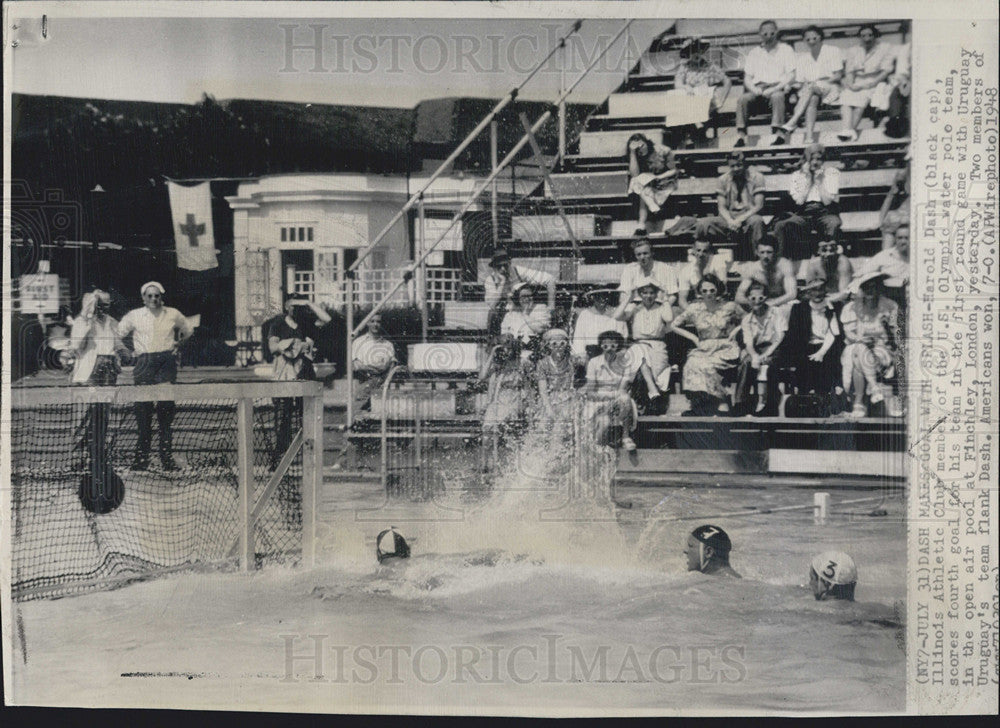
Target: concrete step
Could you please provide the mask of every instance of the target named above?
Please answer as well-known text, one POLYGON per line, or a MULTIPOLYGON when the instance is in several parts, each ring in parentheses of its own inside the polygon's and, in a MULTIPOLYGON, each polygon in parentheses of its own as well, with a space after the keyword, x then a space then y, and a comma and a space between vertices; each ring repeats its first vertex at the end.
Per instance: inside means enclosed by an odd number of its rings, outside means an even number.
POLYGON ((567 222, 576 237, 591 237, 606 234, 610 220, 608 216, 589 214, 569 214, 564 218, 559 215, 545 215, 515 216, 511 217, 511 238, 515 240, 528 241, 537 241, 557 238, 568 238, 567 222))
POLYGON ((604 131, 584 131, 579 138, 579 156, 584 157, 618 157, 624 159, 628 138, 635 133, 641 133, 656 143, 663 143, 664 129, 654 127, 634 130, 604 131))

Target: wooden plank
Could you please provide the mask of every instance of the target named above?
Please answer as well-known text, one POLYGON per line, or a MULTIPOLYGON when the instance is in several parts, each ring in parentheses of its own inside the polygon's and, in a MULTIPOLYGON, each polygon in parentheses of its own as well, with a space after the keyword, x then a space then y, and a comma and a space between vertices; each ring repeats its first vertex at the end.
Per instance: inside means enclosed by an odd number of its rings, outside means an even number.
POLYGON ((11 404, 13 408, 30 408, 35 406, 68 405, 91 402, 105 402, 120 404, 146 401, 172 400, 177 402, 206 403, 222 400, 238 400, 242 398, 276 398, 314 396, 322 393, 322 383, 310 381, 268 381, 264 382, 217 382, 193 384, 163 384, 143 386, 84 387, 66 385, 62 386, 27 387, 11 387, 11 404))
POLYGON ((490 308, 485 302, 470 301, 447 301, 443 303, 445 328, 484 330, 487 326, 490 308))
POLYGON ((782 449, 770 449, 769 471, 775 473, 823 473, 827 475, 878 475, 886 477, 899 478, 908 476, 908 459, 906 453, 893 451, 865 451, 851 452, 849 458, 841 451, 782 449))
MULTIPOLYGON (((566 225, 560 215, 535 215, 515 216, 511 218, 511 238, 515 240, 528 241, 542 241, 552 239, 566 239, 567 233, 566 225)), ((608 216, 576 213, 565 216, 574 234, 578 237, 590 237, 601 234, 609 221, 608 216)))
POLYGON ((409 346, 408 360, 411 371, 440 372, 461 372, 478 371, 480 363, 480 351, 477 344, 452 342, 415 343, 409 346))
POLYGON ((655 471, 674 472, 762 473, 768 472, 768 464, 767 451, 647 449, 643 448, 636 451, 635 456, 620 457, 618 473, 655 471))
POLYGON ((657 143, 663 143, 663 129, 650 128, 635 130, 620 131, 582 132, 579 138, 579 157, 624 157, 625 150, 628 139, 634 133, 641 133, 657 143))

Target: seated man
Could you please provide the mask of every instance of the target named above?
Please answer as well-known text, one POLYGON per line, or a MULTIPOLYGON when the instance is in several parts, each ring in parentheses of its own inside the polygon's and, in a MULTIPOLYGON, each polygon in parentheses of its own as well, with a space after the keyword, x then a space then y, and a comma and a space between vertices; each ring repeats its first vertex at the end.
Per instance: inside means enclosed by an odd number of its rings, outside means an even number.
POLYGON ((678 303, 681 309, 686 308, 695 298, 695 292, 699 283, 706 274, 712 274, 722 281, 726 281, 728 274, 728 268, 727 261, 721 254, 717 253, 713 244, 707 240, 695 239, 689 253, 689 261, 683 268, 678 279, 679 292, 678 297, 678 303))
POLYGON ((746 296, 751 305, 751 311, 744 316, 741 324, 742 346, 738 368, 738 377, 733 399, 737 415, 751 414, 760 417, 774 417, 778 415, 779 400, 776 380, 770 373, 775 354, 785 335, 786 321, 777 309, 767 305, 765 288, 761 282, 752 282, 746 296), (751 390, 756 385, 758 402, 755 407, 751 401, 751 390))
POLYGON ((666 263, 654 260, 650 241, 645 237, 639 237, 630 242, 636 262, 626 264, 622 271, 619 288, 622 294, 621 302, 628 303, 638 299, 638 289, 651 280, 660 289, 656 301, 672 305, 677 301, 678 286, 676 278, 671 267, 666 263))
POLYGON ((807 260, 804 269, 804 278, 808 280, 819 280, 826 299, 830 304, 839 306, 850 297, 850 287, 853 276, 853 267, 849 259, 843 253, 841 246, 834 240, 821 240, 817 247, 817 253, 807 260))
POLYGON ((509 254, 503 250, 497 250, 490 263, 491 273, 484 282, 484 301, 490 309, 488 328, 488 333, 491 337, 499 334, 499 326, 510 305, 514 288, 517 284, 529 284, 546 287, 548 310, 555 310, 555 277, 549 273, 512 264, 509 254))
POLYGON ((854 595, 858 577, 857 568, 853 559, 846 553, 835 551, 828 551, 817 555, 812 559, 810 567, 810 583, 814 596, 817 601, 829 599, 836 600, 854 601, 854 595))
POLYGON ((703 525, 693 530, 688 537, 684 553, 687 558, 687 571, 699 571, 705 574, 742 578, 730 565, 729 556, 732 549, 732 543, 727 533, 719 527, 712 525, 703 525))
POLYGON ((821 397, 828 399, 841 384, 842 376, 841 369, 842 333, 837 311, 825 294, 825 282, 822 277, 814 275, 798 291, 805 299, 794 303, 790 312, 787 329, 777 357, 783 365, 795 368, 796 376, 795 386, 798 392, 804 394, 812 392, 821 397))
POLYGON ((789 192, 797 208, 787 217, 775 223, 772 229, 781 246, 782 255, 791 260, 802 260, 809 257, 809 247, 812 240, 834 240, 838 239, 842 225, 839 209, 840 170, 833 166, 824 166, 824 147, 819 144, 811 144, 804 149, 801 166, 791 176, 789 192))
POLYGON ((797 284, 793 267, 790 261, 777 255, 778 244, 773 236, 767 235, 756 246, 758 260, 744 268, 742 279, 735 297, 737 303, 747 308, 752 307, 747 295, 753 282, 761 283, 764 287, 767 297, 767 305, 781 310, 786 318, 791 302, 797 298, 797 284))
POLYGON ((773 144, 783 144, 787 142, 787 133, 784 128, 786 95, 794 79, 796 60, 794 51, 790 45, 779 41, 777 25, 773 20, 766 20, 759 26, 760 44, 751 49, 747 56, 744 69, 744 84, 746 91, 738 100, 736 112, 736 123, 738 138, 735 147, 745 146, 747 139, 748 118, 751 106, 767 103, 772 109, 771 130, 776 136, 773 144))
POLYGON ((573 331, 571 354, 575 366, 584 367, 590 359, 599 354, 598 335, 605 331, 616 331, 624 337, 628 335, 627 323, 612 318, 613 310, 610 306, 610 298, 612 291, 598 289, 584 294, 581 301, 591 304, 578 314, 573 331))
POLYGON ((742 261, 751 259, 754 246, 765 234, 765 223, 760 213, 764 206, 765 178, 759 171, 747 168, 743 153, 736 151, 729 153, 729 170, 720 176, 717 187, 717 215, 698 220, 695 234, 697 240, 707 240, 717 243, 732 241, 736 244, 735 259, 742 261))
POLYGON ((384 335, 380 314, 375 314, 369 321, 366 332, 355 340, 352 349, 352 360, 354 372, 359 385, 355 400, 362 406, 382 384, 389 371, 397 362, 395 347, 384 335))

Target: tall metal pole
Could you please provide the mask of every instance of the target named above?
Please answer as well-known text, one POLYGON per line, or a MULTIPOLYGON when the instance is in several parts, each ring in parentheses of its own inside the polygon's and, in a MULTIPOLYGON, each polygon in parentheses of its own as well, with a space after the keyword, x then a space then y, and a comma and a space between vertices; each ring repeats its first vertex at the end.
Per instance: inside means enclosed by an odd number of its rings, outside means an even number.
POLYGON ((418 278, 416 285, 421 318, 421 341, 426 344, 428 329, 428 308, 426 279, 427 271, 426 257, 424 253, 425 249, 425 206, 423 193, 421 193, 418 200, 418 223, 417 246, 417 257, 419 261, 418 278))
POLYGON ((564 160, 566 153, 566 103, 564 93, 566 85, 566 69, 567 61, 566 42, 564 38, 560 43, 561 50, 560 59, 560 83, 559 88, 560 100, 558 108, 558 156, 560 163, 564 160))
POLYGON ((344 279, 345 291, 346 325, 346 375, 347 397, 347 430, 349 431, 353 424, 354 392, 353 350, 353 343, 355 335, 354 326, 354 271, 346 270, 344 279))
MULTIPOLYGON (((492 241, 495 251, 499 237, 498 222, 498 185, 497 180, 495 177, 491 185, 491 207, 492 241)), ((498 125, 495 119, 490 123, 490 143, 491 165, 491 172, 496 172, 498 163, 498 125)))

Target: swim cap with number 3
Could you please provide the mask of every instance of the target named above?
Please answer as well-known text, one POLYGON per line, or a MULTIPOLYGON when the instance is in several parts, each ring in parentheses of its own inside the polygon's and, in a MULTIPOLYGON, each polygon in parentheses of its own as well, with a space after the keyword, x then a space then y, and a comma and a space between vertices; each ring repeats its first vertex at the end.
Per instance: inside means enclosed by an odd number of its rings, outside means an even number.
POLYGON ((844 585, 856 583, 858 576, 857 568, 852 558, 846 553, 834 551, 828 551, 815 556, 811 563, 812 568, 819 577, 834 585, 844 585))

